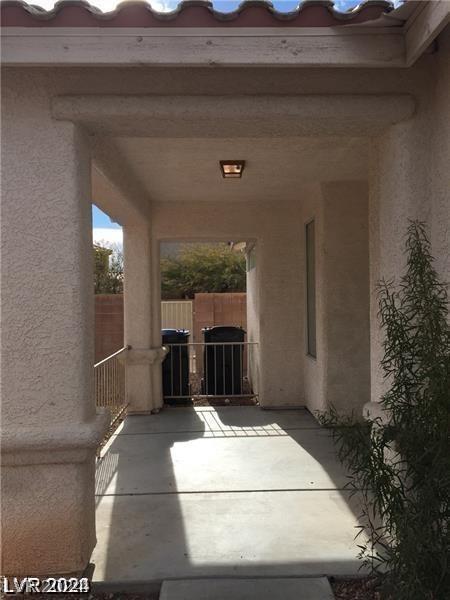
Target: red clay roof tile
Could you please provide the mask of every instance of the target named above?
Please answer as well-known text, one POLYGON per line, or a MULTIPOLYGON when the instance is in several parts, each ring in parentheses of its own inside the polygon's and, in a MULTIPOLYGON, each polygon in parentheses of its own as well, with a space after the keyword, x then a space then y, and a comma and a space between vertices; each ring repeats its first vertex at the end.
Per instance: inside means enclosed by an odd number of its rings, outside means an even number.
POLYGON ((94 6, 82 0, 63 0, 57 3, 52 10, 48 11, 19 0, 6 0, 0 4, 2 27, 197 27, 332 27, 375 20, 394 9, 392 3, 384 0, 367 0, 351 11, 343 13, 335 10, 332 0, 305 0, 299 4, 296 10, 286 13, 276 10, 271 3, 261 0, 246 0, 233 12, 225 13, 215 10, 212 3, 206 0, 186 0, 178 5, 177 9, 168 13, 157 12, 145 0, 133 0, 120 3, 113 11, 104 13, 94 6))

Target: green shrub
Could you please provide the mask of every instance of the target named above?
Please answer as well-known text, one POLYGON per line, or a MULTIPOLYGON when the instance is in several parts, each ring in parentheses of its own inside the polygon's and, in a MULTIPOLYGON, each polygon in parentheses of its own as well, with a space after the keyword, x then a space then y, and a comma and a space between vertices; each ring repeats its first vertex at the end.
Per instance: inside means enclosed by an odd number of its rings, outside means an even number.
POLYGON ((121 247, 114 245, 107 247, 105 242, 103 245, 94 244, 93 248, 94 256, 94 294, 119 294, 123 293, 123 282, 124 278, 123 265, 123 255, 121 247))
POLYGON ((245 257, 242 253, 234 252, 225 244, 185 244, 178 256, 161 259, 162 299, 193 298, 195 293, 206 292, 212 293, 245 292, 246 288, 246 262, 245 257))
POLYGON ((362 499, 361 531, 368 532, 369 543, 360 543, 361 559, 376 575, 380 575, 382 598, 401 600, 448 600, 450 596, 450 443, 450 334, 448 320, 447 290, 436 274, 424 223, 412 222, 408 229, 406 242, 407 270, 396 289, 392 281, 379 284, 379 315, 384 334, 384 357, 381 363, 388 389, 381 400, 382 417, 361 422, 351 417, 340 417, 334 409, 320 416, 321 422, 333 428, 341 459, 349 469, 349 488, 362 499))

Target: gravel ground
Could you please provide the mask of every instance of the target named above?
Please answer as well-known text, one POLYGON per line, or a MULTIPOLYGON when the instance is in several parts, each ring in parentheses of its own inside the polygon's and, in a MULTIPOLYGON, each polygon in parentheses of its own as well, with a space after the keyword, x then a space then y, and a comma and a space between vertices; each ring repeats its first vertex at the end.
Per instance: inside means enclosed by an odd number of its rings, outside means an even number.
POLYGON ((376 585, 373 579, 369 578, 365 578, 363 579, 341 580, 331 581, 331 585, 335 596, 335 600, 380 600, 381 597, 378 591, 376 591, 376 585))

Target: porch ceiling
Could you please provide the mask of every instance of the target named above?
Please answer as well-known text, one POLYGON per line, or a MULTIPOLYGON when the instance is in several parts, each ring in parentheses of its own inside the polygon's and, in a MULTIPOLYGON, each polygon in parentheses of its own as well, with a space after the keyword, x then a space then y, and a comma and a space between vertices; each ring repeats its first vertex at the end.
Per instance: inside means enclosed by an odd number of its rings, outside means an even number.
POLYGON ((114 145, 133 178, 137 179, 152 200, 159 201, 284 201, 297 200, 300 186, 317 181, 358 180, 365 179, 367 175, 367 139, 352 137, 317 137, 207 139, 133 138, 115 138, 114 145), (223 180, 218 164, 221 159, 243 159, 247 163, 241 180, 223 180))

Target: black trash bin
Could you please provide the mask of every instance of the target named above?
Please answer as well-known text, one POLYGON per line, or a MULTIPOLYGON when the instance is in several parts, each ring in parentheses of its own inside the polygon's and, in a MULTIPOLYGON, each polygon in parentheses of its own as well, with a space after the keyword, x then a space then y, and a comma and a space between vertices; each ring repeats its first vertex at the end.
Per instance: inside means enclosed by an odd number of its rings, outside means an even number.
POLYGON ((245 331, 241 327, 227 326, 218 326, 202 329, 205 344, 214 344, 205 346, 203 356, 204 375, 203 380, 203 390, 205 394, 214 396, 243 395, 243 367, 245 331))
POLYGON ((185 398, 189 397, 189 353, 187 344, 189 340, 190 331, 182 329, 162 329, 162 345, 181 344, 180 346, 169 346, 170 349, 162 364, 163 396, 168 399, 185 398))

